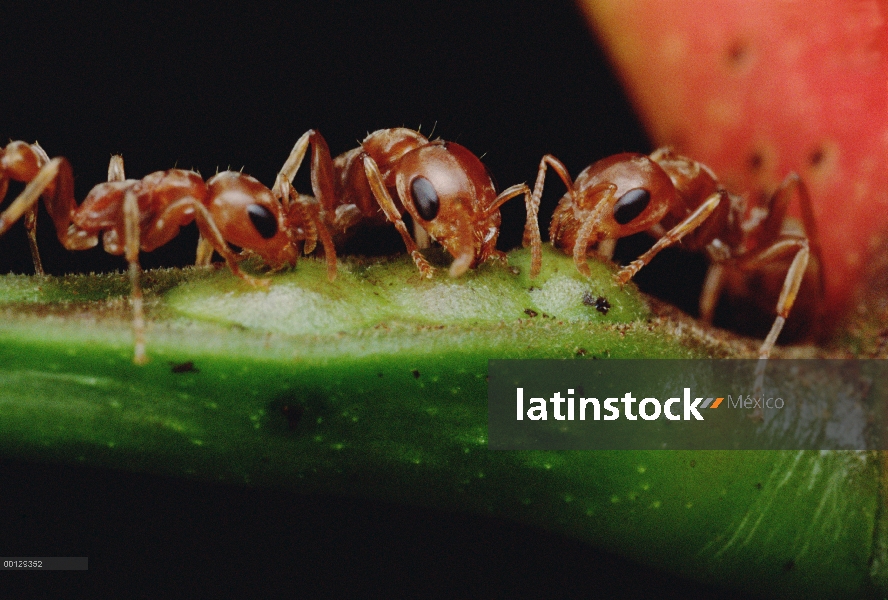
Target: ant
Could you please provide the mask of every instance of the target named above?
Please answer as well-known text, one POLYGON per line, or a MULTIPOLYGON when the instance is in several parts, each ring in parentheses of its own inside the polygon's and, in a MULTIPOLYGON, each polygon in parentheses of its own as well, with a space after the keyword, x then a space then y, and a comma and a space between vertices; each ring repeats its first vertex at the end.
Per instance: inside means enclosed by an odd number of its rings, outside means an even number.
POLYGON ((404 128, 380 129, 367 135, 359 147, 332 159, 326 142, 318 131, 308 130, 297 142, 273 187, 274 196, 285 198, 291 195, 292 182, 310 145, 311 149, 311 184, 329 228, 342 236, 353 226, 382 226, 391 221, 401 236, 422 277, 431 278, 435 271, 419 251, 428 245, 425 234, 438 241, 454 258, 448 273, 455 278, 489 259, 505 260, 505 254, 495 248, 501 222, 500 206, 511 198, 524 194, 527 214, 525 245, 531 245, 533 266, 538 271, 541 260, 541 244, 536 211, 527 184, 516 184, 497 194, 492 178, 483 163, 471 152, 457 143, 440 140, 431 141, 417 131, 404 128), (413 220, 417 239, 411 237, 403 220, 405 210, 413 220))
MULTIPOLYGON (((12 141, 4 148, 0 148, 0 202, 5 198, 10 180, 25 183, 31 183, 46 166, 49 161, 48 155, 38 143, 31 144, 21 141, 12 141)), ((36 205, 23 211, 25 225, 36 274, 43 276, 44 272, 38 251, 36 235, 36 205)), ((9 215, 8 219, 13 222, 22 216, 21 213, 16 215, 9 215)), ((4 227, 1 220, 0 227, 4 227)))
POLYGON ((208 262, 214 249, 223 257, 234 274, 254 286, 268 287, 269 279, 257 279, 241 271, 238 263, 243 254, 256 253, 273 269, 295 264, 297 257, 296 242, 304 241, 304 250, 312 251, 319 236, 326 250, 328 279, 333 280, 336 272, 336 257, 332 239, 325 229, 318 205, 303 197, 276 198, 269 189, 252 177, 239 172, 224 171, 205 181, 197 172, 175 169, 152 173, 140 180, 125 179, 123 159, 118 154, 110 159, 107 182, 94 187, 80 206, 74 199, 72 168, 65 158, 55 158, 42 165, 36 174, 27 172, 31 179, 25 189, 0 217, 0 236, 24 213, 32 212, 41 196, 54 223, 60 241, 67 250, 82 250, 96 246, 101 232, 104 249, 111 254, 124 255, 129 265, 132 294, 135 364, 146 363, 139 251, 150 251, 171 241, 183 226, 195 221, 202 239, 198 262, 208 262), (240 257, 227 244, 235 245, 245 250, 240 257))
POLYGON ((534 211, 538 210, 547 167, 551 165, 569 190, 561 199, 552 217, 550 236, 553 245, 572 255, 578 271, 588 277, 587 252, 591 245, 645 231, 653 232, 659 239, 649 250, 615 274, 615 282, 624 285, 662 249, 680 242, 688 250, 705 252, 710 262, 699 303, 701 319, 711 322, 717 301, 725 283, 727 268, 745 273, 762 271, 766 266, 792 258, 785 275, 776 308, 777 315, 760 348, 755 391, 761 392, 765 364, 791 310, 813 254, 821 297, 824 289, 821 254, 813 210, 807 188, 796 173, 789 174, 769 199, 752 208, 748 213, 745 199, 727 192, 707 166, 662 147, 649 155, 623 153, 602 159, 583 170, 574 182, 562 162, 550 154, 541 159, 533 195, 534 211), (794 193, 798 194, 805 232, 790 230, 787 210, 794 193))

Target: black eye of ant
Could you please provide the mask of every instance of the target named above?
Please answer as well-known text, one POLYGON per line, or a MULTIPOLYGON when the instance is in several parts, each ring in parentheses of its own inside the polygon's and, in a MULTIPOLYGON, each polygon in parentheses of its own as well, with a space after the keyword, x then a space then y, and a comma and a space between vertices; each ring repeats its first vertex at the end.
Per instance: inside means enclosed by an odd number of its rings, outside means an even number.
POLYGON ((410 187, 413 198, 414 204, 421 218, 427 221, 431 221, 437 216, 440 206, 440 202, 437 194, 431 182, 423 177, 417 177, 412 182, 410 187))
POLYGON ((250 219, 256 229, 262 238, 269 239, 275 236, 278 230, 278 225, 277 220, 271 211, 259 204, 252 204, 247 207, 247 212, 250 219))
POLYGON ((643 188, 635 188, 627 192, 620 197, 614 206, 613 210, 614 218, 618 224, 625 225, 629 223, 639 216, 649 204, 651 197, 649 191, 643 188))

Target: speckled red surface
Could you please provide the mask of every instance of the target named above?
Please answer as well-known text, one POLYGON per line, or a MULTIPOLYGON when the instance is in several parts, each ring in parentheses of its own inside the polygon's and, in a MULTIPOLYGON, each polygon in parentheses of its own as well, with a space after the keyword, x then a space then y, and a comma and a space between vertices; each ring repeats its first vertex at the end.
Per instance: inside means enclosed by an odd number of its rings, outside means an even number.
POLYGON ((753 200, 773 189, 791 170, 800 173, 810 189, 823 248, 827 309, 832 312, 845 310, 877 240, 888 234, 888 0, 835 0, 760 2, 741 0, 580 0, 622 76, 655 144, 672 146, 678 151, 710 165, 731 190, 746 194, 753 200))

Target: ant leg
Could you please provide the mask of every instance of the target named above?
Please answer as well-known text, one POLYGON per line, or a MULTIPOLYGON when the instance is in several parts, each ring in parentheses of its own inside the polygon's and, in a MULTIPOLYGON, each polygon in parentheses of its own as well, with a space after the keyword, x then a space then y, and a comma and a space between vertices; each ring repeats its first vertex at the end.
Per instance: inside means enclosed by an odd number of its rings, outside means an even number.
MULTIPOLYGON (((606 239, 599 242, 597 249, 598 255, 607 260, 612 260, 618 240, 615 237, 610 239, 606 239)), ((667 233, 666 229, 659 222, 648 229, 646 233, 655 239, 658 239, 665 236, 667 233)))
MULTIPOLYGON (((212 257, 214 250, 213 245, 199 232, 195 255, 195 267, 211 267, 212 257)), ((120 162, 121 174, 122 172, 122 157, 116 156, 112 158, 112 163, 115 158, 119 158, 120 162)), ((109 181, 111 176, 111 168, 109 165, 109 181)))
POLYGON ((201 234, 199 234, 198 244, 197 244, 195 260, 195 266, 200 267, 208 267, 211 265, 212 255, 214 251, 213 245, 201 234))
POLYGON ((567 189, 567 193, 573 197, 574 191, 573 181, 563 163, 553 155, 547 154, 541 159, 535 184, 532 199, 533 205, 536 211, 538 210, 544 185, 544 181, 548 166, 552 167, 563 181, 567 189))
POLYGON ((292 191, 292 182, 303 160, 309 144, 312 148, 311 169, 311 184, 315 196, 325 210, 333 212, 335 201, 334 174, 333 162, 326 142, 319 132, 312 130, 308 130, 298 139, 291 152, 277 176, 271 192, 284 204, 285 209, 288 209, 292 191))
POLYGON ((777 339, 785 321, 794 303, 805 274, 810 255, 810 246, 809 241, 803 238, 787 238, 778 241, 761 251, 739 261, 738 265, 745 270, 754 270, 762 265, 775 260, 786 254, 794 251, 795 255, 787 273, 776 308, 777 317, 759 352, 759 358, 767 358, 777 339))
POLYGON ((24 217, 24 223, 28 238, 29 245, 35 270, 35 275, 42 276, 45 274, 39 252, 36 235, 37 217, 37 204, 35 203, 26 213, 24 217))
POLYGON ((710 324, 712 323, 715 308, 723 287, 725 268, 723 263, 719 262, 713 262, 708 268, 701 293, 699 303, 700 320, 710 324))
MULTIPOLYGON (((326 141, 320 133, 314 130, 308 130, 298 139, 275 181, 272 192, 283 204, 285 210, 289 210, 291 200, 303 197, 292 189, 292 182, 303 160, 309 144, 312 148, 311 169, 310 177, 312 189, 319 207, 317 211, 309 209, 307 223, 313 223, 325 249, 329 280, 334 281, 336 270, 336 256, 331 234, 327 228, 323 217, 328 212, 335 215, 337 223, 340 216, 335 205, 334 166, 326 141)), ((311 252, 317 242, 313 234, 304 252, 311 252)), ((303 202, 302 207, 306 208, 309 204, 303 202)))
MULTIPOLYGON (((9 179, 25 182, 32 182, 50 162, 48 155, 36 142, 31 145, 21 141, 12 141, 4 148, 0 148, 0 168, 4 172, 0 179, 0 201, 7 193, 9 179)), ((37 200, 45 189, 52 185, 52 179, 47 179, 33 199, 32 194, 35 188, 28 185, 19 197, 26 200, 17 206, 15 201, 0 217, 0 227, 4 233, 9 226, 24 215, 24 224, 35 269, 37 276, 44 274, 38 249, 36 236, 37 200)))
MULTIPOLYGON (((770 198, 766 216, 753 235, 760 248, 769 244, 780 237, 789 205, 793 197, 793 191, 798 192, 799 204, 803 224, 811 253, 819 264, 823 264, 820 240, 812 203, 807 187, 796 172, 791 172, 781 183, 770 198)), ((819 293, 822 297, 825 293, 825 284, 823 271, 821 267, 818 276, 819 293)))
POLYGON ((212 216, 206 206, 194 198, 186 197, 170 204, 157 218, 156 221, 175 221, 176 215, 188 212, 193 212, 201 236, 208 241, 212 248, 222 256, 226 261, 233 274, 254 286, 268 288, 271 282, 269 279, 261 279, 255 278, 241 271, 238 265, 238 257, 228 247, 212 216))
POLYGON ((303 252, 307 254, 313 251, 316 245, 317 237, 320 237, 324 250, 327 267, 328 280, 332 282, 336 278, 337 267, 335 246, 333 242, 332 236, 326 226, 322 217, 319 203, 311 197, 298 194, 293 191, 295 206, 299 207, 305 219, 306 224, 312 226, 314 230, 311 239, 307 241, 303 252))
POLYGON ((364 170, 373 194, 389 221, 393 223, 401 236, 409 253, 413 259, 422 276, 426 278, 431 278, 435 271, 421 254, 415 242, 410 236, 405 224, 384 183, 377 164, 370 156, 364 154, 363 159, 364 170))
POLYGON ((335 247, 332 236, 321 218, 320 214, 316 214, 315 219, 319 235, 324 249, 327 266, 327 275, 330 282, 334 281, 337 273, 337 257, 335 247))
POLYGON ((598 238, 598 232, 597 230, 601 220, 601 211, 598 207, 604 206, 605 202, 600 202, 587 218, 583 220, 579 229, 577 235, 573 250, 573 256, 575 264, 578 270, 584 277, 591 277, 591 271, 587 262, 587 257, 588 249, 594 238, 598 238))
POLYGON ((314 131, 310 130, 304 133, 297 141, 277 176, 274 184, 272 188, 272 192, 274 196, 280 199, 283 203, 288 204, 292 190, 292 182, 303 160, 308 147, 310 134, 314 131))
MULTIPOLYGON (((0 235, 4 234, 16 221, 36 208, 36 204, 42 195, 49 214, 55 225, 58 238, 67 249, 86 249, 96 245, 97 237, 77 228, 71 228, 72 215, 77 206, 74 197, 72 169, 67 160, 60 156, 45 163, 30 181, 22 192, 0 216, 0 235)), ((36 252, 36 240, 31 247, 35 254, 35 267, 39 268, 39 256, 36 252)))
POLYGON ((48 155, 39 143, 35 141, 35 143, 30 146, 31 150, 39 157, 41 164, 45 164, 50 160, 48 155))
POLYGON ((486 212, 490 214, 501 207, 506 201, 521 194, 524 195, 526 211, 526 221, 522 244, 524 247, 531 246, 531 266, 530 277, 535 278, 541 270, 541 248, 542 244, 538 221, 539 199, 535 202, 528 186, 523 183, 511 186, 498 195, 486 212))
MULTIPOLYGON (((748 259, 741 260, 738 265, 745 270, 753 270, 766 263, 777 259, 784 254, 795 251, 795 255, 787 273, 776 308, 777 315, 771 329, 759 349, 759 360, 755 372, 754 397, 761 397, 763 389, 765 368, 771 351, 777 340, 796 298, 805 274, 810 255, 809 242, 803 238, 789 238, 778 241, 760 252, 757 252, 748 259)), ((761 407, 756 407, 750 417, 755 420, 762 420, 763 416, 761 407)))
MULTIPOLYGON (((38 208, 36 202, 28 211, 25 215, 24 222, 36 275, 41 276, 45 274, 39 252, 36 234, 38 208)), ((38 158, 40 166, 47 164, 50 160, 47 154, 36 141, 30 148, 38 158)))
POLYGON ((316 199, 311 196, 296 193, 295 190, 291 190, 290 215, 294 210, 298 210, 300 219, 298 222, 302 223, 302 228, 298 231, 290 231, 297 235, 298 240, 304 234, 303 247, 303 254, 307 255, 312 253, 316 247, 319 235, 317 225, 319 216, 319 210, 316 211, 317 215, 313 214, 310 207, 318 207, 316 199))
POLYGON ((718 206, 723 199, 725 192, 716 192, 710 196, 694 211, 657 241, 646 253, 619 271, 615 278, 616 282, 622 285, 626 283, 661 250, 678 242, 687 234, 701 225, 718 206))
MULTIPOLYGON (((210 267, 212 262, 212 257, 214 250, 213 245, 204 237, 202 233, 199 233, 195 256, 195 267, 210 267)), ((109 177, 110 175, 110 168, 109 170, 109 177)))
MULTIPOLYGON (((616 188, 614 184, 601 183, 585 191, 586 196, 597 199, 593 204, 594 208, 584 212, 583 218, 570 217, 568 222, 580 222, 573 248, 573 256, 575 264, 579 272, 586 277, 591 277, 591 272, 587 263, 588 248, 594 242, 601 242, 601 235, 599 229, 605 212, 609 204, 608 197, 612 198, 616 188)), ((555 219, 559 215, 560 203, 553 218, 553 224, 550 230, 550 235, 553 245, 558 245, 559 241, 555 228, 555 219)), ((574 212, 570 210, 577 205, 571 201, 565 212, 574 212)))
POLYGON ((125 253, 129 266, 129 274, 132 290, 130 299, 133 313, 134 353, 133 363, 141 365, 147 363, 147 358, 145 350, 145 324, 141 283, 141 269, 138 259, 140 247, 140 233, 138 199, 132 189, 128 189, 124 197, 123 207, 125 231, 125 253))
MULTIPOLYGON (((522 243, 525 248, 529 245, 533 248, 537 240, 541 240, 539 229, 538 215, 547 167, 551 166, 563 181, 571 198, 575 201, 573 181, 564 164, 553 155, 547 154, 542 157, 538 168, 538 172, 530 202, 522 243), (531 212, 534 217, 531 219, 531 212)), ((540 252, 540 261, 532 261, 531 278, 535 277, 539 271, 541 260, 541 250, 540 252)), ((534 258, 538 253, 533 249, 534 258)))
POLYGON ((62 163, 67 161, 62 158, 56 158, 44 165, 33 179, 29 182, 21 193, 0 216, 0 235, 6 233, 12 225, 26 213, 34 208, 41 195, 59 175, 62 163))

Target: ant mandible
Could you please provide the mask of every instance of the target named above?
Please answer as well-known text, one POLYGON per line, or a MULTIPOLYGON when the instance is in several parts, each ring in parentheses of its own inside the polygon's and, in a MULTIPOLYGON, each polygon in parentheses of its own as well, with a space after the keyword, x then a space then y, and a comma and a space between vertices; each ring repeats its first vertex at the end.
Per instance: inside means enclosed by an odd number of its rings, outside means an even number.
POLYGON ((146 363, 139 251, 151 251, 174 239, 181 227, 195 221, 202 238, 211 248, 204 256, 208 260, 214 250, 223 257, 234 274, 253 285, 267 287, 270 280, 253 278, 238 267, 240 257, 227 247, 229 243, 259 255, 272 269, 295 264, 297 257, 296 242, 304 241, 306 250, 311 252, 319 235, 326 251, 329 280, 335 277, 336 257, 331 236, 326 232, 318 206, 300 197, 298 202, 282 202, 266 187, 251 176, 231 171, 220 172, 206 181, 197 173, 180 169, 154 172, 139 180, 125 179, 122 156, 115 156, 109 161, 108 182, 96 185, 78 207, 74 198, 72 169, 65 158, 56 158, 43 165, 21 194, 0 216, 0 236, 22 215, 33 210, 41 195, 54 222, 59 240, 68 251, 96 247, 101 232, 104 249, 111 254, 126 256, 131 281, 134 337, 134 363, 146 363))
POLYGON ((404 128, 381 129, 369 134, 358 147, 332 159, 326 142, 318 131, 309 130, 297 142, 273 187, 274 196, 285 198, 292 194, 292 182, 310 144, 311 150, 311 185, 327 219, 327 226, 341 235, 355 225, 382 226, 388 221, 394 224, 422 276, 430 279, 435 271, 419 251, 424 242, 411 238, 402 217, 405 211, 411 216, 419 234, 424 230, 433 239, 438 241, 455 258, 448 273, 455 278, 490 258, 505 260, 505 254, 495 249, 501 221, 500 206, 511 198, 524 194, 527 214, 525 245, 531 245, 534 269, 538 270, 541 259, 541 244, 536 212, 528 185, 516 184, 498 194, 486 168, 474 154, 459 144, 438 140, 431 141, 416 131, 404 128))
MULTIPOLYGON (((660 237, 650 250, 618 272, 614 279, 621 285, 626 283, 661 250, 679 242, 688 250, 705 252, 711 262, 700 299, 700 318, 710 322, 725 280, 726 267, 746 272, 759 271, 763 266, 792 257, 776 306, 777 317, 759 350, 759 359, 768 358, 794 303, 812 254, 817 264, 822 264, 814 214, 806 187, 795 173, 788 175, 767 202, 752 208, 748 215, 745 199, 728 193, 707 166, 662 147, 649 155, 622 153, 601 160, 588 167, 573 181, 562 162, 550 155, 544 156, 540 163, 533 195, 534 206, 538 208, 548 165, 554 169, 568 189, 553 214, 549 236, 554 245, 572 255, 579 272, 588 277, 587 253, 591 245, 645 231, 655 232, 660 237), (784 227, 789 204, 795 192, 799 198, 805 233, 793 232, 784 227)), ((822 296, 824 286, 823 277, 818 268, 818 284, 822 296)))

